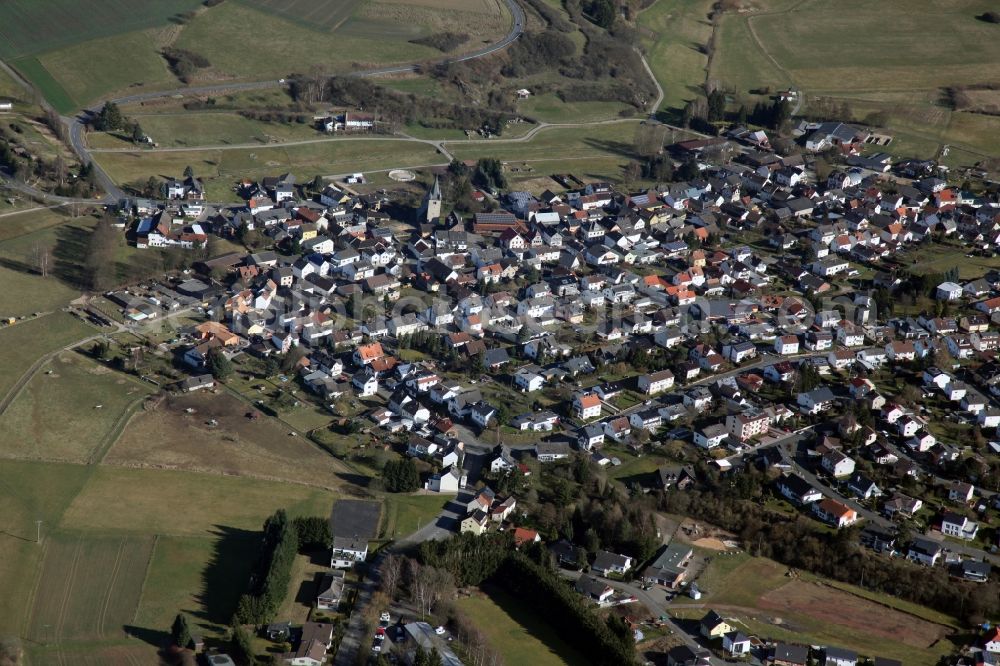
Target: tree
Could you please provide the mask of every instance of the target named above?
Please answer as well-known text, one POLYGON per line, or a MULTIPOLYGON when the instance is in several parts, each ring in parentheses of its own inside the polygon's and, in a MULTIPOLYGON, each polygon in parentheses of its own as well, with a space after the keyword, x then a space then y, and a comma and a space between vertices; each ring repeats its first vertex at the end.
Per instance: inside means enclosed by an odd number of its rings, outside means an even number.
POLYGON ((94 120, 94 127, 99 131, 113 131, 123 129, 125 125, 125 120, 118 106, 113 102, 106 102, 94 120))
POLYGON ((53 255, 51 247, 47 245, 36 244, 33 248, 32 254, 36 270, 40 276, 44 278, 49 276, 53 262, 53 255))
POLYGON ((132 124, 131 133, 131 139, 134 143, 138 144, 143 142, 145 138, 145 135, 139 123, 136 122, 132 124))
POLYGON ((233 372, 233 367, 231 362, 222 349, 217 347, 210 350, 208 357, 208 366, 209 370, 215 379, 222 381, 231 376, 233 372))
POLYGON ((232 643, 233 651, 237 661, 243 664, 251 665, 254 664, 254 653, 250 635, 242 626, 237 626, 233 628, 233 638, 232 643))
POLYGON ((387 491, 400 493, 413 492, 419 488, 419 474, 412 459, 407 458, 387 462, 383 470, 383 475, 385 486, 387 491))
POLYGON ((178 614, 175 619, 171 631, 171 639, 176 646, 183 648, 187 648, 191 642, 191 635, 186 617, 182 614, 178 614))
POLYGON ((331 528, 329 522, 326 518, 313 516, 314 517, 298 517, 293 520, 293 525, 298 536, 299 549, 328 548, 332 540, 331 528))
POLYGON ((716 89, 711 92, 707 95, 708 113, 708 121, 713 122, 723 120, 725 116, 726 100, 726 96, 723 91, 716 89))
POLYGON ((593 0, 590 4, 588 10, 594 22, 605 29, 609 28, 614 24, 616 16, 616 10, 614 4, 609 0, 593 0))
POLYGON ((186 179, 191 179, 194 177, 194 173, 193 168, 189 165, 185 167, 183 174, 186 179))

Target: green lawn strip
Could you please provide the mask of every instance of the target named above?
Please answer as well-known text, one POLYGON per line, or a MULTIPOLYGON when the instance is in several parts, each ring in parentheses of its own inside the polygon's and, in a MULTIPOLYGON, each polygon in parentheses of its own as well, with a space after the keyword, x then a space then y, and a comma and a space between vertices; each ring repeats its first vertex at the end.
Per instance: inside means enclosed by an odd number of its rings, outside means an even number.
POLYGON ((27 79, 39 89, 47 101, 60 113, 69 113, 77 107, 77 103, 63 86, 58 82, 38 59, 33 57, 25 57, 9 63, 14 67, 27 79))
POLYGON ((528 601, 515 597, 504 591, 492 586, 485 586, 483 596, 462 597, 455 603, 486 636, 492 648, 499 652, 507 664, 531 664, 535 666, 580 665, 590 663, 588 659, 574 648, 570 641, 554 632, 543 619, 535 613, 528 601))

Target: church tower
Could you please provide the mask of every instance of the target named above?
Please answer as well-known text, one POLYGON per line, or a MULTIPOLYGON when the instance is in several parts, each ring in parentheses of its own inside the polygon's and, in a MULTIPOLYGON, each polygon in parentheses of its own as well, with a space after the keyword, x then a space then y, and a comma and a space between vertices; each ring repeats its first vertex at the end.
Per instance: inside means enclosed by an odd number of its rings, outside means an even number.
POLYGON ((426 193, 421 207, 420 218, 420 223, 436 223, 439 219, 441 215, 442 197, 439 179, 436 175, 434 181, 430 190, 426 193))

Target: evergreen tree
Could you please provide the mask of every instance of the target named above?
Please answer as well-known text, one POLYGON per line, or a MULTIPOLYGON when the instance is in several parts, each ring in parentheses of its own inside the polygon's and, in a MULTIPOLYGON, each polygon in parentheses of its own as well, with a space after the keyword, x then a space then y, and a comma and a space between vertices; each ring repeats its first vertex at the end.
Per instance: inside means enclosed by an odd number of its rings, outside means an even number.
POLYGON ((226 379, 232 375, 233 371, 232 363, 220 348, 213 348, 208 355, 208 366, 209 370, 215 379, 221 381, 226 379))
POLYGON ((174 644, 182 648, 187 648, 191 642, 191 636, 188 624, 185 615, 178 614, 173 623, 171 631, 171 638, 174 644))
POLYGON ((106 102, 98 114, 93 123, 95 128, 99 131, 111 131, 123 129, 125 125, 125 120, 118 106, 113 102, 106 102))

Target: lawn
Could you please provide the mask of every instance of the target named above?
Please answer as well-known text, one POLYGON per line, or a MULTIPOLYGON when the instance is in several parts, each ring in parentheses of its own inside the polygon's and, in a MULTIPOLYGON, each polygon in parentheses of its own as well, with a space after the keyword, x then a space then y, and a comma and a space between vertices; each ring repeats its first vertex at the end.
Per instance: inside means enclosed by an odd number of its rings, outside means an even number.
POLYGON ((435 495, 412 495, 386 494, 382 522, 379 532, 380 538, 395 539, 403 537, 417 530, 438 515, 451 498, 447 496, 435 495))
MULTIPOLYGON (((488 141, 466 142, 448 142, 445 147, 459 159, 475 159, 483 157, 492 157, 517 163, 524 161, 543 160, 547 161, 566 160, 561 171, 572 171, 575 166, 571 160, 591 160, 595 158, 615 158, 622 164, 634 158, 634 145, 635 131, 640 121, 631 119, 616 123, 583 128, 543 128, 528 141, 496 139, 488 141)), ((588 168, 584 163, 580 168, 588 168)))
POLYGON ((26 320, 0 330, 0 399, 9 391, 34 362, 46 354, 93 335, 97 331, 73 315, 63 312, 57 312, 37 318, 26 320))
POLYGON ((129 407, 150 393, 149 386, 121 373, 114 372, 79 354, 66 352, 54 358, 36 373, 6 411, 0 417, 0 428, 6 435, 0 447, 0 455, 8 457, 77 462, 89 462, 108 441, 118 422, 125 417, 129 407))
POLYGON ((217 536, 220 529, 258 531, 264 519, 280 507, 286 509, 290 516, 309 515, 328 515, 336 494, 301 485, 181 471, 129 469, 100 465, 63 515, 60 527, 69 530, 96 530, 114 533, 133 532, 188 536, 217 536))
POLYGON ((545 623, 528 604, 500 589, 491 586, 484 592, 474 592, 473 596, 460 598, 455 604, 485 635, 491 647, 500 653, 506 664, 531 664, 535 666, 580 665, 590 663, 586 656, 581 654, 568 642, 545 623))
POLYGON ((619 118, 622 110, 634 111, 634 107, 620 102, 588 101, 564 102, 554 93, 547 93, 532 97, 518 104, 518 111, 528 117, 540 121, 556 123, 586 122, 619 118))

